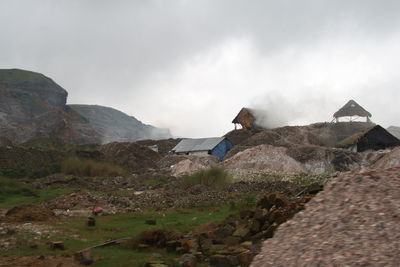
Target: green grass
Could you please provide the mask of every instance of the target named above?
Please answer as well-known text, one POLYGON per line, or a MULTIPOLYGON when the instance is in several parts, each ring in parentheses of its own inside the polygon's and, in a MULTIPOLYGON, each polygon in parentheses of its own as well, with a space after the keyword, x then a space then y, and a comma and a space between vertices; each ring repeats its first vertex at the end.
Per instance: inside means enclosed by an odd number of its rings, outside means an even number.
POLYGON ((114 164, 105 162, 98 162, 93 160, 83 159, 76 157, 71 157, 61 162, 61 167, 60 169, 61 173, 80 176, 124 176, 128 173, 123 168, 114 164))
MULTIPOLYGON (((6 194, 0 193, 0 207, 5 209, 23 205, 33 205, 38 204, 51 199, 58 197, 58 196, 70 193, 73 189, 59 188, 48 188, 41 190, 30 190, 28 189, 30 193, 26 195, 25 191, 14 191, 13 194, 6 194)), ((2 178, 0 181, 4 179, 2 178)), ((18 182, 14 181, 18 184, 18 182)))
MULTIPOLYGON (((130 213, 120 213, 112 215, 102 216, 96 217, 96 227, 86 227, 86 218, 82 217, 72 217, 64 219, 58 224, 54 226, 59 232, 56 236, 45 238, 40 241, 39 248, 33 249, 27 246, 26 242, 34 237, 30 234, 25 233, 25 235, 19 237, 21 245, 23 244, 20 248, 8 251, 0 251, 0 255, 42 255, 59 253, 62 254, 72 254, 79 250, 104 242, 104 241, 126 237, 133 238, 143 231, 149 229, 173 229, 181 232, 186 233, 200 225, 209 222, 219 222, 226 218, 228 215, 233 213, 228 206, 223 206, 219 207, 208 207, 189 209, 183 209, 171 210, 163 212, 149 211, 130 213), (61 251, 53 251, 48 248, 46 242, 60 240, 64 242, 67 250, 61 251), (149 219, 155 219, 158 225, 148 225, 144 223, 149 219)), ((151 253, 159 253, 163 255, 167 258, 175 258, 179 255, 171 254, 167 254, 164 249, 156 249, 142 250, 134 249, 128 241, 126 244, 117 245, 100 248, 96 248, 92 250, 95 257, 102 257, 101 261, 97 262, 94 266, 142 266, 150 260, 151 253)))
POLYGON ((204 170, 200 170, 188 175, 183 176, 181 180, 181 184, 183 188, 188 188, 196 185, 211 186, 215 188, 220 188, 225 186, 230 183, 231 183, 232 179, 228 172, 221 168, 214 167, 209 169, 204 170))

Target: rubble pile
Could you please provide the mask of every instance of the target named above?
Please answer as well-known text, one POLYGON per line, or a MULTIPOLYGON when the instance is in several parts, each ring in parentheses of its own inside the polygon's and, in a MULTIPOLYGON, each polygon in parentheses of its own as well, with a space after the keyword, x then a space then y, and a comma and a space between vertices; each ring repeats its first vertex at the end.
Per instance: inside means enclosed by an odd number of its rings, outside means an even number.
POLYGON ((325 186, 324 190, 308 203, 305 210, 295 215, 293 219, 282 225, 273 238, 265 241, 261 253, 255 259, 251 266, 368 266, 398 266, 400 259, 399 249, 400 243, 400 167, 383 170, 368 170, 356 173, 346 173, 333 180, 325 186))
POLYGON ((208 223, 200 226, 192 232, 186 235, 180 235, 175 232, 172 234, 163 230, 147 230, 140 235, 142 238, 133 245, 137 248, 145 249, 152 247, 164 248, 169 252, 177 253, 183 255, 181 259, 186 258, 194 259, 198 262, 207 262, 212 266, 249 266, 253 258, 259 251, 261 241, 272 237, 278 226, 288 220, 295 214, 304 208, 305 203, 311 199, 311 196, 304 196, 300 198, 289 200, 282 195, 272 194, 265 196, 259 200, 255 209, 249 209, 241 210, 238 214, 229 216, 222 222, 218 224, 212 223, 208 223), (174 236, 177 238, 170 238, 174 236))
POLYGON ((247 171, 254 171, 258 170, 267 171, 278 171, 284 173, 307 172, 300 163, 291 157, 286 154, 287 149, 283 147, 276 147, 269 145, 260 145, 245 150, 240 152, 233 156, 223 162, 223 166, 232 173, 236 177, 246 176, 247 171))

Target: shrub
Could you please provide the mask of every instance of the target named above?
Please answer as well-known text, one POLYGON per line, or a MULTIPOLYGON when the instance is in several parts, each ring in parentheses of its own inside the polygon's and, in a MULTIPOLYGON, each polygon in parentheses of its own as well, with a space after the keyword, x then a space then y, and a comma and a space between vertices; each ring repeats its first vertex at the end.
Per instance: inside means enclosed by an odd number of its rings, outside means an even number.
POLYGON ((121 167, 110 163, 104 162, 98 162, 91 160, 85 159, 81 159, 76 157, 72 157, 65 160, 61 163, 61 173, 82 176, 124 176, 128 173, 121 167))
POLYGON ((183 176, 181 183, 184 189, 186 189, 195 185, 201 185, 211 187, 221 188, 221 187, 225 186, 231 182, 231 177, 228 172, 221 168, 215 167, 208 169, 204 170, 200 170, 188 175, 183 176))
POLYGON ((19 182, 14 179, 5 178, 1 177, 0 180, 0 199, 3 199, 4 197, 16 195, 27 196, 32 196, 36 195, 35 193, 26 186, 19 182))

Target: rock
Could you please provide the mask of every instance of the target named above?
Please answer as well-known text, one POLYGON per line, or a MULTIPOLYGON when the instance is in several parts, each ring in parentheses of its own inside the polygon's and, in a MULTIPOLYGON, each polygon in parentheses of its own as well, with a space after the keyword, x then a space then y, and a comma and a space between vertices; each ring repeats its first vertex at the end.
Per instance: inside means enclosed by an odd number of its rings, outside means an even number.
POLYGON ((237 256, 232 255, 228 255, 227 258, 227 259, 229 262, 231 266, 237 266, 239 265, 239 261, 237 257, 237 256))
POLYGON ((240 218, 245 219, 252 218, 254 215, 254 211, 250 210, 244 210, 240 211, 240 218))
POLYGON ((150 225, 156 225, 156 220, 150 219, 151 220, 147 220, 146 219, 145 224, 150 225))
POLYGON ((61 241, 53 241, 55 242, 51 242, 50 245, 51 249, 56 250, 54 249, 64 250, 65 248, 64 243, 61 241))
POLYGON ((242 240, 246 238, 250 234, 250 230, 246 227, 249 227, 245 225, 240 225, 233 234, 233 236, 240 237, 242 240))
POLYGON ((228 224, 226 224, 218 228, 214 231, 214 233, 217 237, 222 239, 227 237, 231 235, 232 235, 235 230, 236 229, 232 226, 228 224))
POLYGON ((239 244, 241 240, 241 237, 235 236, 230 236, 228 237, 224 239, 223 238, 223 243, 229 246, 234 246, 239 244))
POLYGON ((202 237, 199 237, 199 245, 202 250, 209 250, 213 244, 211 239, 202 237))
POLYGON ((192 254, 185 254, 180 257, 181 266, 184 267, 195 267, 197 261, 196 256, 195 256, 192 254))
POLYGON ((212 255, 210 258, 210 264, 211 266, 222 267, 227 267, 231 266, 230 260, 229 260, 228 256, 216 254, 217 255, 212 255))
POLYGON ((253 218, 262 222, 266 220, 267 219, 268 211, 265 209, 257 208, 254 210, 254 214, 253 218))
POLYGON ((87 265, 89 265, 93 263, 93 258, 92 253, 90 249, 85 249, 87 250, 80 251, 74 254, 75 260, 76 260, 82 264, 87 265))
POLYGON ((270 194, 265 196, 258 201, 257 206, 261 207, 262 209, 266 209, 268 210, 272 208, 275 204, 276 196, 275 194, 270 194))
POLYGON ((260 223, 258 220, 252 219, 254 220, 251 220, 249 224, 250 226, 250 230, 252 233, 256 233, 260 231, 261 224, 260 223))
POLYGON ((151 261, 146 263, 145 266, 146 267, 168 267, 168 266, 164 261, 156 260, 155 261, 151 261))
POLYGON ((251 263, 255 255, 250 251, 245 251, 247 252, 243 252, 238 255, 237 254, 237 258, 239 262, 240 266, 249 266, 251 263))
POLYGON ((166 242, 166 248, 167 252, 175 252, 177 248, 178 247, 180 246, 180 242, 176 240, 174 240, 166 242))
POLYGON ((93 216, 89 216, 87 220, 87 226, 92 227, 96 225, 96 222, 94 217, 93 216))

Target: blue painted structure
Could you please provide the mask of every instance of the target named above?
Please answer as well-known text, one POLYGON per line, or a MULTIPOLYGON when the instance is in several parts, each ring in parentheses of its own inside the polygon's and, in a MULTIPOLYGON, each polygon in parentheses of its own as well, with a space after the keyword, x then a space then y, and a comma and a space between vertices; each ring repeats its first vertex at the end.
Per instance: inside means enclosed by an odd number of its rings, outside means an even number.
POLYGON ((210 154, 217 157, 221 160, 223 159, 228 151, 232 149, 233 145, 228 139, 224 138, 215 148, 210 151, 210 154))

